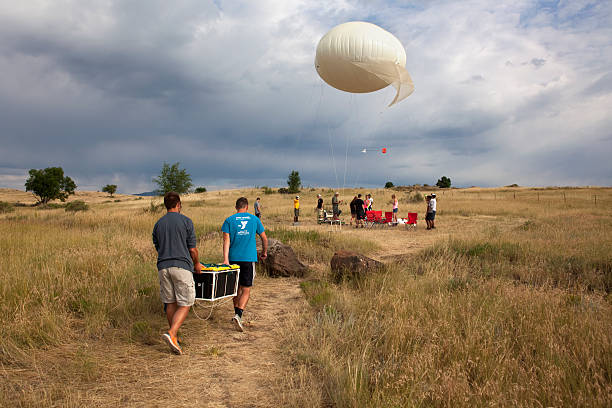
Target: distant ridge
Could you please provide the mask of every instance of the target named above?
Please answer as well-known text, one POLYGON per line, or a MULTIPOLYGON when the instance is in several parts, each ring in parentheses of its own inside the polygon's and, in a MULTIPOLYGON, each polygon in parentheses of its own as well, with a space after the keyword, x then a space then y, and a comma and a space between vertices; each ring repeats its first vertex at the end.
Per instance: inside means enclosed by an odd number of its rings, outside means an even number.
POLYGON ((145 192, 133 194, 135 196, 156 196, 160 195, 158 193, 154 191, 149 191, 151 192, 145 192))

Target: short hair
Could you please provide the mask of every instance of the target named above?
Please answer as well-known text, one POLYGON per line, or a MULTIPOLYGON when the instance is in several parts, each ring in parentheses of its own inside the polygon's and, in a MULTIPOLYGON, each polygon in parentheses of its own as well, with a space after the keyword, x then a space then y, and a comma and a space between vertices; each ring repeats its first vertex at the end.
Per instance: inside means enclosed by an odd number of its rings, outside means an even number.
POLYGON ((260 197, 257 197, 256 200, 260 200, 260 197))
POLYGON ((245 197, 241 197, 237 199, 236 202, 235 206, 236 210, 239 210, 247 207, 248 205, 248 199, 245 197))
POLYGON ((361 194, 358 194, 357 197, 360 198, 361 196, 361 194))
POLYGON ((169 210, 175 208, 180 201, 180 197, 179 194, 173 191, 170 191, 164 195, 164 204, 167 210, 169 210))

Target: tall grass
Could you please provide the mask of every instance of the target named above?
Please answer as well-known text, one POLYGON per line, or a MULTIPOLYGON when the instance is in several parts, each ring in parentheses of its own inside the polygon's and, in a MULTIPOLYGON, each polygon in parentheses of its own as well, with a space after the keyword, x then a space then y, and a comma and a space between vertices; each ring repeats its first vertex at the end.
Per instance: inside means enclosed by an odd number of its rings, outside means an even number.
MULTIPOLYGON (((263 221, 269 235, 292 245, 299 258, 319 272, 301 284, 312 308, 287 326, 285 344, 294 361, 292 377, 281 400, 287 405, 387 406, 609 406, 612 393, 612 299, 610 292, 612 241, 612 191, 604 189, 532 190, 503 191, 471 190, 438 193, 438 231, 406 231, 406 252, 420 241, 434 244, 420 251, 397 258, 382 272, 356 282, 332 283, 328 276, 328 261, 337 249, 350 249, 373 255, 382 255, 395 230, 327 232, 307 210, 316 204, 316 192, 302 192, 303 227, 292 229, 292 198, 281 195, 263 196, 263 221)), ((108 336, 119 343, 155 344, 163 325, 151 230, 163 212, 157 209, 160 200, 138 200, 127 197, 118 203, 105 203, 106 196, 88 202, 89 212, 66 213, 63 206, 45 208, 13 206, 11 212, 0 214, 0 327, 0 405, 56 405, 79 406, 82 391, 66 389, 65 383, 78 380, 82 390, 97 380, 104 364, 79 346, 108 336), (45 381, 29 382, 31 373, 45 373, 45 381)), ((235 199, 243 194, 252 201, 262 190, 208 192, 206 198, 184 197, 184 213, 194 221, 202 261, 221 261, 221 222, 232 213, 235 199)), ((372 192, 379 206, 389 202, 391 190, 358 191, 372 192)), ((400 214, 410 211, 424 212, 424 204, 407 202, 400 205, 400 214)), ((8 193, 0 196, 3 202, 15 202, 8 193)), ((349 202, 352 190, 340 197, 349 202)), ((77 198, 88 201, 86 193, 77 198)))
MULTIPOLYGON (((611 207, 590 208, 585 217, 580 208, 568 208, 561 203, 540 208, 537 202, 488 206, 485 210, 462 197, 460 202, 444 202, 460 219, 463 206, 477 215, 506 214, 475 230, 458 231, 430 247, 389 264, 384 272, 368 276, 359 281, 335 285, 323 276, 318 280, 303 283, 302 287, 315 313, 303 315, 303 331, 287 331, 296 367, 322 377, 324 405, 355 407, 455 406, 610 406, 612 399, 612 299, 610 292, 612 277, 611 207)), ((457 223, 456 219, 448 216, 438 222, 457 223)), ((471 221, 477 226, 481 219, 471 221)))

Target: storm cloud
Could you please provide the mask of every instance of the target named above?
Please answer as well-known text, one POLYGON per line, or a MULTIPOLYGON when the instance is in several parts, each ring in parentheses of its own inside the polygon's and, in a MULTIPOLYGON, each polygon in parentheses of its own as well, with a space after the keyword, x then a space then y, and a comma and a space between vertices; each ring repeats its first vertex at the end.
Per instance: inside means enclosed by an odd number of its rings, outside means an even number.
POLYGON ((22 188, 28 169, 61 165, 82 189, 98 190, 106 183, 118 184, 121 193, 148 191, 164 162, 178 162, 191 174, 196 185, 219 187, 283 185, 290 170, 299 170, 304 185, 347 186, 382 186, 389 179, 396 184, 433 183, 444 174, 456 185, 609 185, 612 174, 612 117, 607 113, 612 103, 612 3, 603 1, 513 2, 485 1, 456 2, 340 1, 87 1, 66 0, 61 3, 39 0, 0 4, 0 187, 22 188), (333 26, 351 20, 372 21, 397 36, 407 49, 407 68, 415 82, 415 93, 393 108, 386 107, 395 92, 390 88, 371 94, 351 95, 331 88, 318 77, 313 65, 317 40, 333 26), (365 146, 388 148, 388 154, 360 153, 365 146))

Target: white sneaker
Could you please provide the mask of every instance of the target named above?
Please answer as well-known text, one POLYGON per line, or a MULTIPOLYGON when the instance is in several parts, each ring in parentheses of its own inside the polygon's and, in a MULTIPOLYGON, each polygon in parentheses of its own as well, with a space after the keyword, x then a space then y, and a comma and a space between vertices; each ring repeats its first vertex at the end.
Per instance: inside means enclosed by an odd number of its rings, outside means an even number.
POLYGON ((242 332, 244 332, 244 327, 243 329, 242 321, 241 317, 237 314, 236 313, 232 319, 233 324, 237 331, 242 332))

